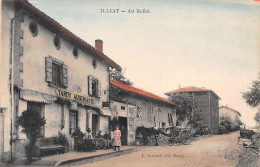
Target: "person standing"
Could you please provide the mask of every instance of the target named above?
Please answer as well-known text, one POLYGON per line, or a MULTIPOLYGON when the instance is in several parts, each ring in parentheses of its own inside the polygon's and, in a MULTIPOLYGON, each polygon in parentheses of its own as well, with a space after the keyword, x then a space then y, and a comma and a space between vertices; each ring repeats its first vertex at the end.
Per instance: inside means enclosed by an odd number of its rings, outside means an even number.
POLYGON ((113 134, 114 140, 114 149, 115 151, 117 147, 119 151, 120 150, 121 142, 121 131, 119 130, 119 126, 116 126, 116 129, 113 134))

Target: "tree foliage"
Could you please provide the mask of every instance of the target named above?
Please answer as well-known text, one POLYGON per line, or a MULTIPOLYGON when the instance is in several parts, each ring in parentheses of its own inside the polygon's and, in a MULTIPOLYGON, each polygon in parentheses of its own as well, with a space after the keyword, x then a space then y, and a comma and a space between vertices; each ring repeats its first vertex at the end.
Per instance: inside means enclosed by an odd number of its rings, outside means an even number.
POLYGON ((31 108, 21 113, 23 114, 19 117, 18 116, 17 124, 21 126, 23 128, 22 131, 23 134, 24 132, 29 140, 29 144, 25 146, 26 153, 28 161, 32 159, 32 153, 36 146, 36 142, 38 137, 40 137, 41 128, 46 122, 45 118, 43 117, 42 119, 41 115, 37 109, 33 108, 31 108))
MULTIPOLYGON (((247 104, 248 103, 251 107, 255 107, 259 105, 260 103, 260 80, 257 81, 253 81, 252 84, 252 86, 249 91, 243 93, 242 96, 245 100, 247 104)), ((260 75, 259 78, 260 79, 260 75)))
POLYGON ((260 126, 260 111, 259 111, 255 114, 254 118, 258 125, 259 124, 260 126))
POLYGON ((133 85, 133 84, 130 80, 125 78, 124 73, 124 71, 119 71, 115 69, 110 69, 110 78, 114 80, 122 83, 128 85, 133 85))
POLYGON ((177 94, 173 94, 169 97, 169 101, 173 102, 173 103, 177 104, 176 112, 178 119, 177 121, 183 121, 187 120, 187 126, 189 126, 189 124, 192 128, 199 129, 203 126, 202 123, 203 118, 202 113, 200 110, 193 101, 192 95, 187 93, 175 93, 177 94))
POLYGON ((220 117, 220 125, 224 126, 227 130, 228 131, 230 132, 232 127, 232 122, 230 118, 225 116, 221 116, 223 117, 220 117))

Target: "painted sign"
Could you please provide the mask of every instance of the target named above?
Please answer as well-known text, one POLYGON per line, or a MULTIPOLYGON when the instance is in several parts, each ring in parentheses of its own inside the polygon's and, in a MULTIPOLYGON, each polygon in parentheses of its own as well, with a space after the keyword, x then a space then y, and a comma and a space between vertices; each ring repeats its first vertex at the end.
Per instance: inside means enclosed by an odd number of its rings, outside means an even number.
POLYGON ((64 99, 75 101, 82 104, 87 105, 94 105, 94 99, 90 97, 76 93, 66 90, 58 88, 59 89, 55 89, 57 90, 55 91, 58 97, 60 97, 64 99))

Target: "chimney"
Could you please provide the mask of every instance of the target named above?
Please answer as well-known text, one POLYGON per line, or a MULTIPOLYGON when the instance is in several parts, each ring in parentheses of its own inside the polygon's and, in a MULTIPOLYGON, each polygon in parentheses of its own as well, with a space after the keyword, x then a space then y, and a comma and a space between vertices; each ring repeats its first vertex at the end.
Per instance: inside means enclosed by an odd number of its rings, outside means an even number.
POLYGON ((95 41, 95 47, 98 51, 103 52, 103 41, 99 39, 98 39, 96 40, 95 41))
POLYGON ((179 85, 179 89, 181 89, 181 85, 179 85))

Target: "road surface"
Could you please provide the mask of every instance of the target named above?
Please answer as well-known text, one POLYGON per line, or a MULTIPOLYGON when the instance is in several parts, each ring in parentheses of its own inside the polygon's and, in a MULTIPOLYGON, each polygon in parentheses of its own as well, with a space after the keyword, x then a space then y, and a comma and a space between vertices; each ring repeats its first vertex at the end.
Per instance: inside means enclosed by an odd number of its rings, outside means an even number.
POLYGON ((161 146, 147 147, 137 152, 107 159, 100 161, 92 163, 84 164, 84 162, 78 162, 68 166, 93 167, 142 167, 177 167, 181 166, 190 167, 225 167, 236 166, 241 149, 241 145, 238 145, 237 140, 238 135, 239 137, 239 132, 233 132, 233 133, 222 135, 216 135, 206 136, 202 137, 188 145, 175 146, 161 146))

